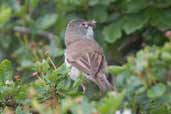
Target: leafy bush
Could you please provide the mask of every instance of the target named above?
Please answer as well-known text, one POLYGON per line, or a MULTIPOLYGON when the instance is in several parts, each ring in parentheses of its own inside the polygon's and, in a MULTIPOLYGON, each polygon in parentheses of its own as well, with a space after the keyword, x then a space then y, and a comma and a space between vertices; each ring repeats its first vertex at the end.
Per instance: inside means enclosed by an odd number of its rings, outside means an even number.
POLYGON ((151 47, 147 47, 136 54, 136 57, 130 56, 128 59, 128 63, 127 63, 120 67, 116 66, 110 66, 107 70, 117 76, 116 84, 117 86, 117 90, 120 91, 124 89, 126 94, 125 93, 125 98, 126 106, 132 109, 134 109, 134 112, 138 113, 147 114, 145 113, 152 114, 162 114, 160 113, 169 114, 171 111, 171 86, 171 79, 170 81, 171 75, 171 46, 169 42, 162 47, 157 47, 155 46, 151 47))
POLYGON ((94 100, 90 101, 81 91, 79 93, 79 87, 83 80, 81 78, 72 84, 71 80, 67 77, 68 69, 63 65, 58 68, 51 68, 48 61, 44 60, 41 62, 35 64, 35 68, 36 72, 32 75, 36 78, 34 82, 31 82, 26 84, 22 82, 19 77, 15 77, 13 80, 11 76, 12 69, 11 68, 11 63, 7 60, 2 61, 0 65, 0 74, 2 78, 0 82, 1 86, 0 90, 0 100, 2 108, 1 112, 4 107, 4 112, 15 110, 17 114, 20 113, 29 113, 38 112, 42 114, 46 113, 50 114, 59 113, 65 113, 69 112, 75 114, 79 113, 90 114, 94 113, 107 114, 113 114, 118 109, 122 109, 127 108, 131 109, 133 113, 137 113, 161 114, 159 113, 169 114, 171 111, 171 92, 170 88, 171 84, 170 80, 171 76, 170 72, 171 70, 171 47, 170 43, 166 43, 163 47, 147 47, 143 50, 139 51, 135 57, 132 56, 128 58, 128 62, 122 66, 109 66, 107 71, 117 76, 116 85, 117 91, 113 92, 110 92, 100 100, 96 101, 94 100), (5 74, 9 74, 11 75, 3 75, 5 74), (15 109, 8 108, 10 107, 15 109), (6 78, 6 80, 2 79, 6 78))
POLYGON ((58 68, 54 68, 50 67, 48 61, 44 60, 41 62, 36 64, 34 69, 39 72, 34 72, 32 76, 36 78, 34 82, 27 83, 27 84, 23 82, 20 78, 21 77, 15 77, 15 79, 12 79, 11 75, 3 75, 5 74, 9 74, 7 73, 12 72, 10 61, 6 60, 3 60, 0 65, 1 72, 0 73, 2 79, 7 78, 6 80, 1 80, 0 83, 0 104, 1 108, 0 111, 5 113, 10 112, 16 111, 16 114, 25 113, 35 113, 35 112, 43 114, 47 114, 62 113, 64 114, 68 112, 75 113, 82 113, 86 114, 99 113, 114 113, 119 106, 124 96, 124 92, 120 93, 117 93, 114 95, 110 93, 100 101, 96 101, 90 102, 87 97, 83 95, 84 94, 80 91, 79 93, 79 87, 82 81, 80 77, 76 82, 72 83, 68 76, 67 77, 68 69, 66 69, 65 65, 63 65, 58 68))
POLYGON ((10 114, 8 113, 25 114, 35 113, 46 114, 106 114, 123 113, 127 111, 136 114, 171 114, 171 95, 170 90, 171 82, 171 45, 169 41, 171 37, 170 31, 171 27, 171 1, 169 0, 118 0, 50 0, 1 0, 0 3, 0 86, 0 113, 10 114), (68 78, 67 74, 70 69, 67 69, 63 63, 64 45, 64 34, 67 23, 74 18, 83 18, 89 20, 95 19, 97 22, 97 26, 95 30, 96 41, 103 47, 107 60, 110 65, 106 71, 111 74, 114 81, 115 91, 106 93, 106 95, 101 95, 98 89, 95 85, 88 81, 82 76, 75 82, 68 78), (86 87, 86 90, 84 94, 81 87, 83 82, 86 87))

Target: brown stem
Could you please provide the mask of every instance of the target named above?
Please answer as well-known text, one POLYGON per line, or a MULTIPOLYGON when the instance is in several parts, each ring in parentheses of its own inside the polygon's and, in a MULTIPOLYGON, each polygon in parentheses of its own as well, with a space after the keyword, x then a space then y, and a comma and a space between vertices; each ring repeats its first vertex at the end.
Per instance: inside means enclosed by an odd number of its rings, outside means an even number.
MULTIPOLYGON (((32 34, 32 33, 31 29, 26 27, 21 26, 17 26, 15 27, 14 27, 13 31, 16 32, 18 32, 22 34, 32 34)), ((35 35, 46 38, 49 40, 51 40, 55 38, 56 36, 53 34, 49 32, 41 31, 40 31, 35 34, 35 35)))

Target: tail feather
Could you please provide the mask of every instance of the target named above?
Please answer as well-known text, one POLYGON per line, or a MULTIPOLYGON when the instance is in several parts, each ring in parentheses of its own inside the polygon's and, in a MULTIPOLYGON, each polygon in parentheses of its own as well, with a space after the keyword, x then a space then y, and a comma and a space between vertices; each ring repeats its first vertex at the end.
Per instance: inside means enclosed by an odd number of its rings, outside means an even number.
POLYGON ((107 92, 105 91, 113 90, 113 88, 109 81, 107 79, 105 74, 103 73, 98 73, 96 77, 96 83, 102 92, 107 92))

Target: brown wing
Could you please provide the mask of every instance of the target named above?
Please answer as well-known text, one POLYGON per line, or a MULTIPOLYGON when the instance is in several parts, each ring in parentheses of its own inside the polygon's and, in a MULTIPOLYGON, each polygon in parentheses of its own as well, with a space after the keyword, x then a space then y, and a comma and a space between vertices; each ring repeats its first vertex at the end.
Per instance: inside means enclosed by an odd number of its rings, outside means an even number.
POLYGON ((76 59, 72 61, 68 60, 69 63, 85 73, 89 75, 96 76, 96 74, 100 71, 103 66, 104 58, 102 54, 95 51, 87 53, 86 53, 82 55, 76 59))

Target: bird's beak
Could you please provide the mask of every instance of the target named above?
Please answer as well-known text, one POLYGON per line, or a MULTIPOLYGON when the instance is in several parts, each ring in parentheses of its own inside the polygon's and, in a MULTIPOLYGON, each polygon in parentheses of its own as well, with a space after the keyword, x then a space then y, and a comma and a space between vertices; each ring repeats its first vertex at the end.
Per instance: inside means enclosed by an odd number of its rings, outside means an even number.
POLYGON ((92 21, 88 21, 88 25, 94 28, 96 27, 96 21, 94 20, 90 20, 92 21))

